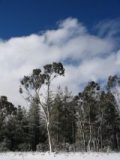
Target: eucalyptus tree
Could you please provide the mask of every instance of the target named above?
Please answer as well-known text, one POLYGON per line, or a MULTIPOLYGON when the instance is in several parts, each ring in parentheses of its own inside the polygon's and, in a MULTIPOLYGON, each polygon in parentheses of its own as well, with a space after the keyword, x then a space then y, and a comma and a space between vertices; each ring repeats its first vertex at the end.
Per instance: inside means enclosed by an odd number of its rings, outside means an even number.
POLYGON ((77 108, 77 113, 76 115, 78 120, 77 121, 78 128, 77 133, 78 131, 77 135, 78 141, 79 141, 82 143, 79 145, 83 147, 85 151, 90 150, 94 148, 95 151, 97 147, 95 144, 96 144, 96 125, 96 121, 98 113, 98 107, 97 107, 99 104, 100 88, 99 84, 98 84, 93 81, 91 82, 89 82, 82 92, 77 96, 75 96, 75 100, 77 103, 76 102, 77 108))
POLYGON ((31 102, 32 101, 37 97, 36 103, 39 105, 42 111, 46 126, 47 132, 48 137, 49 151, 52 152, 52 143, 50 131, 50 122, 51 104, 51 84, 55 78, 57 78, 59 76, 63 76, 65 71, 64 67, 63 67, 62 63, 55 63, 54 61, 54 63, 43 66, 43 70, 39 69, 34 69, 31 75, 29 76, 24 76, 22 80, 21 81, 20 92, 21 94, 25 93, 25 98, 29 101, 31 102), (43 85, 44 86, 46 86, 47 92, 46 91, 46 95, 44 98, 44 94, 43 92, 41 93, 43 85), (45 102, 44 100, 45 97, 45 102))
POLYGON ((107 91, 109 92, 102 92, 100 100, 101 104, 100 104, 102 115, 101 121, 100 119, 99 119, 101 122, 101 128, 100 132, 102 140, 101 138, 101 149, 106 147, 107 148, 111 148, 112 150, 116 150, 120 149, 120 118, 116 105, 117 107, 116 101, 114 96, 111 92, 107 91))

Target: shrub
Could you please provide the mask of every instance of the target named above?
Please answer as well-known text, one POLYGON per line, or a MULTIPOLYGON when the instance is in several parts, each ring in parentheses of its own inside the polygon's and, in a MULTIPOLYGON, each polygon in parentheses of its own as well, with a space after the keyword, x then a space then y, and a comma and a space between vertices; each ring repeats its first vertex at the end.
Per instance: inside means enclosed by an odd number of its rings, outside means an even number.
POLYGON ((39 143, 36 147, 36 150, 39 151, 43 152, 48 151, 48 145, 43 143, 39 143))
POLYGON ((30 151, 31 149, 31 148, 30 144, 26 143, 22 143, 18 145, 18 151, 30 151))
POLYGON ((6 139, 4 139, 3 142, 0 143, 0 152, 3 152, 10 151, 10 141, 6 139))

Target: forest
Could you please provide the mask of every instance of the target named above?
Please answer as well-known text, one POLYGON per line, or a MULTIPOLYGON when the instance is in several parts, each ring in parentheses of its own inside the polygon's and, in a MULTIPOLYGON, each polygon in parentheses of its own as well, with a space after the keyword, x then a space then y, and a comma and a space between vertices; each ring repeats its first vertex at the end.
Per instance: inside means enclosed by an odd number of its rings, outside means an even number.
POLYGON ((29 104, 29 108, 20 105, 16 106, 8 100, 7 96, 1 96, 0 99, 0 151, 37 151, 44 152, 48 151, 53 152, 58 152, 63 151, 68 152, 75 151, 73 152, 83 151, 88 152, 86 151, 107 152, 108 150, 115 151, 120 151, 120 95, 119 97, 120 89, 120 79, 119 75, 110 75, 104 83, 100 82, 91 81, 84 85, 82 91, 75 95, 69 90, 69 86, 64 88, 59 85, 54 93, 52 85, 60 77, 65 75, 65 69, 62 63, 55 63, 45 65, 42 69, 37 68, 32 71, 30 75, 24 76, 22 80, 21 78, 19 91, 21 95, 29 104))

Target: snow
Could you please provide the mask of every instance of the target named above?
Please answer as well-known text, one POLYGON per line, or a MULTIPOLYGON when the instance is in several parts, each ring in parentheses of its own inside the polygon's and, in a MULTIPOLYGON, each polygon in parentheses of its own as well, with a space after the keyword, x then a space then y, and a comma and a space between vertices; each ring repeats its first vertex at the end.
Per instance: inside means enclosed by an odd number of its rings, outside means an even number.
POLYGON ((120 160, 120 153, 91 153, 93 152, 89 153, 63 153, 57 154, 53 153, 51 154, 47 153, 31 152, 26 153, 24 152, 25 153, 15 152, 16 153, 12 152, 7 153, 9 152, 5 153, 0 153, 0 160, 120 160))

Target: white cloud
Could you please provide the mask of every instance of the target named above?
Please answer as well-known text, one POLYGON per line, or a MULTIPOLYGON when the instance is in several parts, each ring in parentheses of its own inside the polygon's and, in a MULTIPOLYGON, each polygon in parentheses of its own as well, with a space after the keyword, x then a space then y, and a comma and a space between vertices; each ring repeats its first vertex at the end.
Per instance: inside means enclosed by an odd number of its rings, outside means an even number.
POLYGON ((118 36, 116 35, 120 34, 120 18, 115 18, 117 19, 107 20, 102 21, 99 23, 94 27, 97 31, 99 36, 102 37, 112 38, 114 36, 118 36))
POLYGON ((18 92, 19 84, 20 79, 25 75, 30 73, 33 68, 40 67, 48 63, 52 63, 54 61, 58 61, 67 62, 68 58, 72 63, 65 63, 66 72, 66 76, 59 79, 57 79, 56 85, 62 84, 63 86, 67 86, 74 92, 79 91, 80 85, 90 80, 95 80, 104 79, 111 74, 119 73, 120 59, 120 51, 113 52, 116 50, 116 43, 114 38, 110 37, 102 37, 96 36, 89 33, 86 27, 75 18, 69 18, 65 20, 60 22, 59 21, 58 29, 48 30, 41 34, 33 34, 28 36, 22 37, 12 38, 6 41, 0 41, 0 85, 0 95, 7 95, 14 103, 19 104, 24 102, 18 92))

